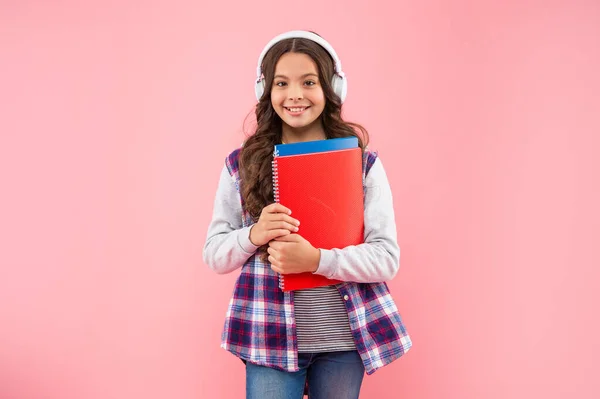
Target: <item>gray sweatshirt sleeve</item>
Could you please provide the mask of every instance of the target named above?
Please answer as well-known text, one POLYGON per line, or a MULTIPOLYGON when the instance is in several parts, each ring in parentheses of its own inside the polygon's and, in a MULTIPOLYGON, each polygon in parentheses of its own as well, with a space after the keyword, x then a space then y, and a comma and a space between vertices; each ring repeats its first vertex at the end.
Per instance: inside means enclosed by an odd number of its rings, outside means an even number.
POLYGON ((216 195, 214 202, 212 219, 209 225, 205 244, 203 250, 203 260, 214 271, 219 274, 229 273, 241 267, 258 248, 249 239, 250 226, 243 227, 240 195, 235 185, 234 179, 229 173, 225 165, 221 173, 216 195))
MULTIPOLYGON (((365 223, 365 243, 355 246, 332 250, 320 249, 321 257, 318 270, 314 273, 343 281, 366 282, 378 282, 391 280, 398 271, 400 251, 398 245, 391 190, 381 160, 377 158, 366 178, 366 191, 364 217, 365 223)), ((250 226, 242 227, 242 213, 240 195, 231 176, 225 166, 222 171, 214 203, 213 214, 209 227, 203 253, 204 262, 213 270, 220 274, 229 273, 241 267, 245 262, 259 248, 251 243, 249 239, 250 226)))
POLYGON ((398 245, 392 195, 386 174, 381 161, 378 157, 366 177, 366 191, 364 217, 365 229, 365 243, 355 246, 349 246, 343 249, 335 249, 331 250, 321 249, 321 256, 318 270, 314 273, 323 275, 327 277, 344 281, 363 282, 379 282, 391 280, 396 274, 399 268, 400 249, 398 245))

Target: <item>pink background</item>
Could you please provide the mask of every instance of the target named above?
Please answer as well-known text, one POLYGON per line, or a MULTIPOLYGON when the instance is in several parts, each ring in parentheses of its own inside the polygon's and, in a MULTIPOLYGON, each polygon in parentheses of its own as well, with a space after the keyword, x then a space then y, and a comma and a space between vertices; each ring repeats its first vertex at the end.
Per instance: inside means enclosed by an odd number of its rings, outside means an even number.
POLYGON ((598 368, 600 324, 598 320, 600 164, 596 155, 600 146, 600 4, 596 1, 391 1, 377 5, 362 1, 245 2, 159 1, 98 2, 0 1, 0 398, 146 398, 241 398, 244 392, 242 363, 219 347, 220 331, 236 274, 216 276, 202 262, 201 254, 219 173, 225 156, 243 140, 242 122, 254 105, 252 85, 257 57, 264 43, 280 32, 295 28, 316 30, 336 47, 350 81, 345 111, 347 119, 364 124, 372 135, 371 149, 379 150, 393 188, 402 256, 400 273, 390 284, 415 345, 405 357, 365 379, 362 398, 597 398, 600 391, 598 368))

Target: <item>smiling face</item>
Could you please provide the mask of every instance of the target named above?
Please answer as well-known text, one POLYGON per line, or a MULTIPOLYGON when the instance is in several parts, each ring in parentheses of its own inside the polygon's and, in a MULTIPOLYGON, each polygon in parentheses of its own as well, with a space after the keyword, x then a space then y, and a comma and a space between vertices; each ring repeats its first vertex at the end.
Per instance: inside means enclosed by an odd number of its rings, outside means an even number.
POLYGON ((271 89, 271 102, 275 111, 282 120, 282 135, 284 143, 293 142, 326 139, 320 116, 324 109, 326 100, 319 79, 317 65, 307 54, 289 52, 282 55, 276 64, 273 85, 271 89))

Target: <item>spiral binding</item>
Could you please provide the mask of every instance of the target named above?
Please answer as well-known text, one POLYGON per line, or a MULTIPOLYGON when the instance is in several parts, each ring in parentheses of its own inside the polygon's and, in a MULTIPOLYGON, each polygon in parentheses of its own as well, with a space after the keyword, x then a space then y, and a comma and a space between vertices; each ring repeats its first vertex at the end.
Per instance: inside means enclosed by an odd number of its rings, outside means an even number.
POLYGON ((277 150, 275 150, 274 154, 274 158, 272 162, 272 172, 273 188, 274 198, 275 202, 279 203, 279 186, 278 167, 277 158, 279 154, 277 150))
MULTIPOLYGON (((278 165, 277 158, 279 155, 278 149, 275 149, 274 154, 274 158, 272 162, 272 175, 273 185, 274 201, 279 203, 279 186, 278 165)), ((281 274, 279 274, 279 288, 283 290, 285 286, 284 281, 284 276, 281 274)))

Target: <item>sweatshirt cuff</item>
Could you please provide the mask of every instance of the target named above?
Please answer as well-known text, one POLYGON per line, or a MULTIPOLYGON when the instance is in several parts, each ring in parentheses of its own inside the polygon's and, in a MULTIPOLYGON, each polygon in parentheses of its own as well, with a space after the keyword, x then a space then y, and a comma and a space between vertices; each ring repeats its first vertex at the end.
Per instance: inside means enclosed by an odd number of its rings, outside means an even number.
POLYGON ((336 270, 335 254, 333 250, 322 249, 320 248, 321 255, 320 258, 318 268, 313 274, 318 274, 324 276, 328 278, 332 278, 336 270))
POLYGON ((247 253, 250 254, 254 253, 259 247, 253 244, 250 240, 249 236, 250 230, 252 226, 248 226, 238 230, 239 231, 238 238, 238 243, 242 250, 247 253))

